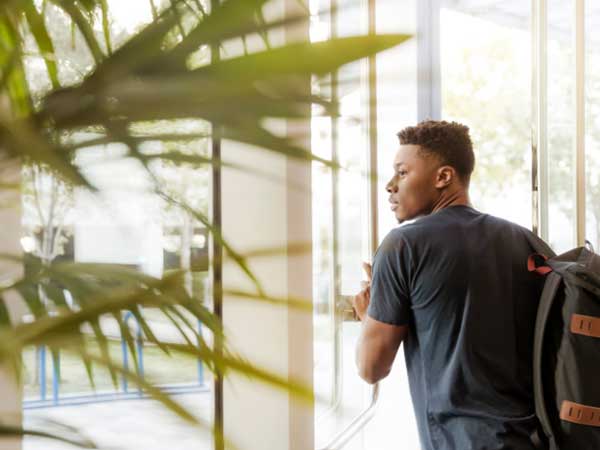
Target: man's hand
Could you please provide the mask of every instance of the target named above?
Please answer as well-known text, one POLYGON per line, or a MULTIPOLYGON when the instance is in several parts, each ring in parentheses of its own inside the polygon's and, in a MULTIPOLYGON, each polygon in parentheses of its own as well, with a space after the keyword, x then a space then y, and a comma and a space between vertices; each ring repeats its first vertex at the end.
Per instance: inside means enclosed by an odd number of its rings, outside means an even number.
POLYGON ((361 291, 356 295, 354 297, 352 302, 354 311, 359 320, 363 321, 366 315, 367 311, 370 301, 370 293, 371 277, 372 271, 371 264, 364 262, 363 261, 362 265, 365 272, 367 276, 367 281, 361 281, 361 291))

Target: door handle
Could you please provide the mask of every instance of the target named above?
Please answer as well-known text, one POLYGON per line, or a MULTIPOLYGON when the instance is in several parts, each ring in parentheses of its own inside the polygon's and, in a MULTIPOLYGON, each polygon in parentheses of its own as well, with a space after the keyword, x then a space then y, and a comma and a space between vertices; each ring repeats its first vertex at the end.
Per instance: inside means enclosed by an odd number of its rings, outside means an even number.
POLYGON ((336 297, 334 312, 334 336, 333 340, 334 348, 334 362, 332 386, 332 396, 330 406, 320 417, 325 417, 335 412, 341 403, 343 376, 343 335, 342 331, 343 326, 343 322, 354 322, 358 321, 352 306, 352 300, 353 296, 347 295, 340 295, 336 297))
POLYGON ((358 317, 355 315, 352 303, 353 296, 349 295, 339 295, 336 304, 336 308, 343 322, 354 322, 359 321, 358 317))
MULTIPOLYGON (((318 450, 339 450, 351 440, 373 417, 376 411, 379 393, 379 382, 372 387, 371 400, 369 406, 353 419, 349 425, 339 433, 325 446, 318 450)), ((336 329, 334 338, 336 343, 336 357, 341 351, 341 336, 341 328, 342 322, 356 322, 358 319, 355 314, 352 305, 353 296, 347 295, 341 295, 337 297, 336 306, 336 329)), ((341 386, 336 386, 335 393, 335 398, 333 406, 329 411, 337 409, 340 403, 341 386)), ((341 374, 334 374, 336 382, 341 383, 341 374)), ((341 363, 336 365, 336 370, 342 370, 341 363)))

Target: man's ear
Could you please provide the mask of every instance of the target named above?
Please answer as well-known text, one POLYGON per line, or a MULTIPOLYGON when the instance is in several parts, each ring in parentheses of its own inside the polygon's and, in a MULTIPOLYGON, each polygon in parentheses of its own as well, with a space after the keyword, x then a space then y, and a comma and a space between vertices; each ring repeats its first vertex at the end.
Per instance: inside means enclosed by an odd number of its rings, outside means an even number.
POLYGON ((457 176, 456 172, 454 168, 446 165, 447 166, 442 166, 438 169, 437 174, 435 188, 442 189, 447 187, 453 183, 457 176))

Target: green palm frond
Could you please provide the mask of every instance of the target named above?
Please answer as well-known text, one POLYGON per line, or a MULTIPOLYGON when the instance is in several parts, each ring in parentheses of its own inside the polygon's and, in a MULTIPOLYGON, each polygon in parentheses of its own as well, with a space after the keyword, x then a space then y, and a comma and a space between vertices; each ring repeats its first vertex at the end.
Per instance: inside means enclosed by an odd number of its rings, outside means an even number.
POLYGON ((54 46, 45 24, 43 15, 38 12, 33 0, 24 0, 23 7, 28 26, 32 34, 43 57, 53 89, 60 88, 60 83, 58 77, 58 70, 54 56, 54 46))
POLYGON ((76 435, 72 437, 68 437, 64 430, 58 430, 55 432, 46 431, 33 428, 26 428, 18 426, 12 426, 4 424, 0 424, 0 436, 31 436, 51 439, 75 446, 80 448, 97 449, 97 447, 94 442, 76 433, 68 433, 76 435))
MULTIPOLYGON (((274 47, 268 38, 270 32, 308 20, 307 12, 266 21, 262 10, 269 0, 224 0, 208 13, 199 0, 172 0, 160 12, 150 0, 155 19, 120 46, 111 31, 110 13, 106 0, 48 0, 48 6, 64 11, 94 60, 94 66, 77 82, 62 86, 59 78, 60 56, 44 11, 32 0, 7 0, 0 4, 0 99, 5 95, 10 101, 10 114, 0 109, 0 156, 42 165, 69 184, 93 192, 95 187, 76 163, 76 156, 92 148, 113 143, 125 144, 129 156, 140 161, 154 183, 153 191, 169 204, 179 208, 203 226, 252 283, 252 291, 223 290, 228 297, 311 311, 311 303, 303 299, 270 296, 247 262, 252 258, 304 251, 310 243, 241 254, 223 238, 221 230, 203 211, 168 191, 152 171, 152 161, 160 160, 174 165, 219 166, 248 172, 248 167, 200 154, 183 152, 177 147, 162 146, 159 151, 145 152, 143 144, 153 141, 176 143, 221 138, 247 144, 248 152, 263 148, 283 156, 338 167, 331 161, 317 156, 291 139, 275 134, 264 125, 267 118, 310 120, 312 105, 319 105, 326 115, 336 116, 338 105, 307 91, 311 75, 323 76, 343 66, 405 42, 409 35, 371 35, 335 39, 319 43, 299 42, 274 47), (27 82, 24 33, 28 31, 40 54, 52 89, 47 93, 31 92, 27 82), (136 125, 191 118, 211 124, 212 132, 192 133, 163 132, 135 133, 136 125), (265 48, 230 58, 211 58, 210 52, 223 47, 223 43, 261 35, 265 48), (94 135, 92 139, 71 140, 63 138, 80 131, 94 135), (94 18, 101 18, 101 27, 94 27, 94 18)), ((112 359, 103 321, 113 321, 133 358, 137 362, 136 336, 123 316, 130 311, 140 329, 143 342, 157 347, 167 358, 182 355, 201 359, 204 365, 215 374, 239 373, 312 402, 314 394, 301 383, 256 366, 231 352, 217 316, 187 292, 183 271, 168 273, 159 279, 116 265, 53 262, 31 266, 21 279, 6 281, 0 288, 0 359, 21 375, 23 348, 34 345, 46 345, 54 355, 66 351, 82 360, 92 387, 96 366, 108 371, 115 386, 119 377, 127 378, 180 417, 195 425, 210 428, 141 375, 139 367, 125 368, 112 359), (33 318, 29 323, 12 323, 9 317, 9 294, 18 293, 33 318), (156 311, 177 331, 177 343, 163 340, 143 311, 156 311), (222 347, 209 345, 195 325, 199 322, 222 347), (74 303, 67 302, 65 291, 70 293, 74 303), (92 351, 89 342, 93 342, 99 349, 92 351)), ((3 425, 0 434, 34 434, 57 438, 93 448, 87 440, 3 425)), ((273 176, 257 171, 259 177, 273 176)), ((15 256, 0 255, 20 262, 15 256)))

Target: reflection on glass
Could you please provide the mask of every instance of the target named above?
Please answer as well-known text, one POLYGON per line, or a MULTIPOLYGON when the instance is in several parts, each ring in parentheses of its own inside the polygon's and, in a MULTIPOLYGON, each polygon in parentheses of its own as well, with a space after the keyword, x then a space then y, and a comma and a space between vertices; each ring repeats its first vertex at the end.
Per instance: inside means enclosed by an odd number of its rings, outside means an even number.
POLYGON ((519 21, 506 21, 501 14, 488 14, 485 8, 473 8, 474 12, 466 14, 443 7, 441 16, 442 117, 447 120, 455 120, 469 126, 477 161, 471 184, 471 198, 475 207, 481 211, 505 218, 531 228, 531 203, 529 194, 531 182, 531 129, 530 125, 531 109, 531 54, 529 22, 529 12, 519 21))

